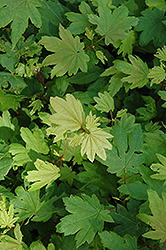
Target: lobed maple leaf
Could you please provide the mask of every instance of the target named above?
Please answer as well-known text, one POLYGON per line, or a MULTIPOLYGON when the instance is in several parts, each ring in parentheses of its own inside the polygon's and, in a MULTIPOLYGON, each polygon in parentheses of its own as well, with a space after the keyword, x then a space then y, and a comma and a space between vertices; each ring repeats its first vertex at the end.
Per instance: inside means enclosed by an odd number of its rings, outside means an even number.
POLYGON ((165 224, 166 218, 166 194, 164 191, 162 194, 162 199, 158 196, 157 192, 151 189, 150 188, 147 192, 148 194, 149 206, 151 211, 153 215, 149 215, 142 213, 138 214, 138 218, 142 220, 144 222, 149 225, 154 229, 142 235, 144 236, 144 237, 156 240, 161 240, 159 241, 164 242, 166 239, 166 222, 165 224))
POLYGON ((29 191, 34 191, 40 189, 44 186, 47 185, 47 187, 60 176, 59 169, 57 166, 52 164, 52 163, 45 162, 41 161, 43 160, 37 159, 35 163, 34 163, 37 169, 37 170, 28 171, 27 174, 28 174, 27 177, 26 177, 29 182, 34 182, 29 189, 29 191))
POLYGON ((124 6, 121 6, 117 8, 112 12, 110 8, 107 6, 108 2, 109 1, 101 1, 100 0, 98 9, 99 17, 97 15, 91 14, 89 16, 89 21, 93 24, 97 25, 96 32, 100 34, 101 36, 105 36, 105 44, 108 45, 111 43, 114 45, 116 44, 118 40, 122 40, 128 37, 129 36, 127 32, 126 31, 130 30, 133 26, 137 25, 138 21, 138 19, 134 17, 129 17, 128 14, 128 8, 124 6))
POLYGON ((96 115, 92 116, 92 112, 90 111, 89 115, 86 118, 86 127, 89 132, 82 135, 81 142, 81 154, 82 156, 86 153, 87 156, 90 161, 93 162, 95 158, 95 154, 97 154, 101 159, 105 161, 107 156, 104 149, 106 148, 110 150, 112 150, 112 146, 110 142, 106 139, 108 138, 112 138, 113 136, 110 134, 104 131, 100 128, 97 127, 101 124, 98 123, 99 118, 96 118, 96 115))
POLYGON ((30 17, 31 22, 38 28, 42 26, 41 16, 37 8, 42 6, 40 2, 37 0, 1 0, 0 3, 0 27, 4 27, 8 25, 11 21, 12 22, 11 27, 12 31, 11 35, 12 45, 13 49, 16 45, 21 36, 25 31, 28 26, 28 21, 30 17))
POLYGON ((69 198, 63 198, 64 204, 65 202, 66 210, 72 214, 66 216, 62 218, 60 223, 56 226, 58 232, 60 233, 64 233, 65 236, 70 235, 77 233, 75 238, 77 247, 78 247, 86 242, 91 243, 94 238, 94 237, 97 232, 102 230, 104 226, 104 221, 109 222, 113 222, 113 220, 109 214, 109 211, 104 209, 104 207, 99 201, 97 197, 93 193, 92 197, 89 196, 84 194, 82 197, 76 196, 71 195, 69 198))
POLYGON ((106 91, 103 92, 105 93, 100 93, 100 92, 98 93, 99 97, 94 97, 94 100, 98 103, 95 106, 96 109, 101 111, 102 112, 109 112, 111 109, 113 112, 114 108, 114 101, 111 95, 106 91))
MULTIPOLYGON (((159 160, 162 164, 158 163, 156 163, 152 164, 150 168, 154 171, 158 172, 158 173, 151 175, 151 178, 157 179, 161 180, 166 180, 166 156, 165 158, 164 156, 160 154, 156 154, 159 160)), ((164 183, 164 185, 166 185, 166 181, 164 183)))
POLYGON ((60 23, 59 28, 59 35, 61 39, 60 39, 56 37, 50 37, 44 36, 40 41, 41 44, 45 46, 46 49, 52 52, 54 52, 54 54, 48 56, 44 59, 43 64, 44 66, 57 64, 55 65, 51 72, 51 75, 52 79, 55 75, 58 76, 63 76, 67 71, 69 75, 76 74, 80 68, 82 72, 86 72, 87 70, 87 63, 89 60, 89 56, 87 55, 83 49, 85 44, 80 42, 80 38, 77 36, 74 38, 69 30, 66 30, 60 23))

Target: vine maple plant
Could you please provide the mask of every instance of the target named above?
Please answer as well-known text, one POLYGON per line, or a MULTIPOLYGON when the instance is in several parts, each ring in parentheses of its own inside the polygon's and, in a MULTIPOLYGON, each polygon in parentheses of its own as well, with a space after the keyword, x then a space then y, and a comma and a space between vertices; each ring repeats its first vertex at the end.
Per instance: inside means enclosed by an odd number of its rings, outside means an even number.
POLYGON ((0 0, 0 182, 0 249, 31 250, 121 250, 126 249, 131 250, 166 249, 166 111, 166 2, 161 0, 0 0))

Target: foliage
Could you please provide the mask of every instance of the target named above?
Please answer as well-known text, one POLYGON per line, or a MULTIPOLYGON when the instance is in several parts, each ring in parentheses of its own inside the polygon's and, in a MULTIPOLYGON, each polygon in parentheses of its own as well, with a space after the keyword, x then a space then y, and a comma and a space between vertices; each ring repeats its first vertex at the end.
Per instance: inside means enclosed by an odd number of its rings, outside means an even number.
POLYGON ((0 249, 27 250, 117 250, 128 249, 133 250, 166 249, 166 139, 166 4, 164 0, 19 0, 0 0, 0 182, 0 249))

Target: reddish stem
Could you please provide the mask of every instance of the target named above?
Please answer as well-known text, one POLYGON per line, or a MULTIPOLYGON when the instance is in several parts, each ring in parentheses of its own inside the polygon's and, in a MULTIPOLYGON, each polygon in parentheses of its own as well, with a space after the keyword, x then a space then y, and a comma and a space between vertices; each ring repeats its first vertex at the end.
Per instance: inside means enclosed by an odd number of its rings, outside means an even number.
POLYGON ((46 86, 39 71, 40 70, 36 69, 34 71, 39 77, 43 87, 44 91, 43 95, 45 95, 46 91, 46 86))
POLYGON ((82 124, 80 129, 84 132, 88 134, 90 134, 90 132, 86 131, 82 126, 82 124))
POLYGON ((117 209, 117 207, 112 208, 108 209, 109 210, 117 209))
POLYGON ((163 250, 166 243, 166 240, 165 240, 161 250, 163 250))
POLYGON ((96 44, 105 38, 105 36, 104 36, 97 41, 91 45, 84 49, 85 50, 89 50, 87 49, 91 48, 96 44))

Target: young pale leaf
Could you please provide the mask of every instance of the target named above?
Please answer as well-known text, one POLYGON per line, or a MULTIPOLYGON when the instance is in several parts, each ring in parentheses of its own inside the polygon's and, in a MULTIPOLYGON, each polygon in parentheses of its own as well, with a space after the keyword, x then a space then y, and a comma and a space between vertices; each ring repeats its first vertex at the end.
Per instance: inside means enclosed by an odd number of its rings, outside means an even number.
POLYGON ((104 65, 106 60, 107 62, 108 60, 105 55, 104 55, 102 51, 95 51, 97 57, 104 65), (105 60, 105 61, 104 62, 104 60, 105 60))
POLYGON ((120 236, 114 232, 112 232, 104 231, 98 234, 100 235, 103 245, 105 245, 103 246, 111 250, 136 250, 138 249, 137 244, 137 239, 136 237, 132 237, 129 235, 125 235, 124 238, 120 236))
POLYGON ((69 26, 68 29, 71 33, 75 35, 80 34, 84 32, 86 28, 90 28, 91 24, 88 19, 88 14, 93 14, 93 13, 90 7, 86 2, 82 1, 80 5, 79 4, 79 9, 82 14, 73 12, 67 12, 66 15, 69 21, 72 22, 69 26))
POLYGON ((6 206, 5 199, 2 199, 2 201, 0 201, 0 226, 1 228, 5 228, 7 227, 9 228, 14 227, 14 223, 19 219, 19 217, 15 217, 14 214, 14 205, 12 204, 11 203, 7 212, 7 210, 6 206))
POLYGON ((35 129, 33 133, 27 128, 23 127, 22 126, 20 130, 21 132, 21 136, 26 143, 26 147, 27 149, 31 149, 39 153, 46 154, 48 154, 49 150, 49 149, 44 139, 44 135, 42 131, 38 128, 35 129))
POLYGON ((142 235, 144 236, 144 237, 156 240, 160 240, 161 242, 161 243, 165 241, 166 237, 166 222, 165 224, 166 218, 166 194, 164 191, 162 194, 162 199, 158 196, 157 192, 151 189, 150 189, 146 192, 148 192, 148 196, 149 204, 150 209, 153 215, 149 215, 142 213, 138 214, 138 218, 142 220, 144 222, 149 225, 154 229, 142 235))
MULTIPOLYGON (((165 101, 166 101, 166 95, 166 91, 158 91, 159 96, 161 96, 161 99, 165 101)), ((166 108, 166 102, 163 104, 162 103, 162 107, 166 108)))
POLYGON ((63 198, 64 204, 65 202, 66 210, 72 214, 66 216, 62 218, 60 223, 57 226, 57 230, 59 233, 63 233, 66 235, 64 236, 71 235, 77 233, 75 238, 77 247, 78 247, 86 242, 91 243, 94 238, 96 233, 99 231, 103 230, 104 226, 104 221, 109 222, 113 222, 108 210, 104 210, 104 206, 100 204, 100 203, 97 197, 93 194, 92 197, 88 196, 84 194, 81 199, 80 197, 71 195, 69 198, 63 198))
POLYGON ((166 73, 162 65, 158 66, 155 66, 151 69, 149 71, 148 78, 152 79, 151 80, 151 87, 154 83, 156 84, 160 84, 166 77, 166 73))
POLYGON ((158 48, 156 54, 154 56, 158 58, 162 61, 166 61, 166 46, 162 46, 164 47, 162 49, 158 48))
POLYGON ((57 113, 54 114, 50 116, 49 120, 53 123, 54 123, 60 126, 61 127, 61 131, 64 133, 69 130, 70 132, 75 131, 80 129, 82 124, 85 122, 85 116, 83 108, 81 102, 72 95, 71 94, 67 94, 66 97, 66 102, 64 99, 57 97, 51 97, 50 99, 50 103, 52 107, 57 113))
POLYGON ((130 30, 133 26, 137 25, 138 21, 138 19, 134 17, 128 17, 128 11, 127 7, 123 6, 121 6, 115 9, 112 14, 111 10, 107 5, 108 1, 101 1, 100 0, 98 9, 99 15, 99 17, 93 14, 89 14, 89 21, 93 24, 97 25, 97 27, 96 32, 100 34, 101 36, 105 36, 105 42, 108 46, 111 42, 114 46, 118 40, 122 40, 128 37, 129 36, 127 32, 126 31, 130 30))
MULTIPOLYGON (((158 179, 162 180, 166 180, 166 161, 166 157, 163 156, 159 154, 156 154, 158 158, 162 164, 158 163, 155 164, 155 163, 151 165, 150 169, 151 168, 154 171, 159 172, 153 175, 151 175, 151 178, 158 179)), ((166 181, 164 183, 164 185, 166 185, 166 181)))
POLYGON ((28 20, 30 17, 31 22, 38 28, 42 26, 42 23, 40 14, 37 8, 42 6, 40 2, 37 0, 32 0, 28 1, 24 0, 16 0, 18 1, 12 0, 1 0, 0 5, 0 27, 4 27, 10 23, 12 21, 11 29, 12 29, 11 37, 12 43, 12 45, 13 49, 16 45, 21 36, 25 31, 28 26, 28 20))
POLYGON ((41 100, 39 99, 35 100, 27 107, 32 107, 32 111, 31 109, 30 113, 31 117, 37 110, 39 112, 40 111, 43 106, 44 108, 44 106, 41 100))
POLYGON ((54 54, 48 56, 44 59, 43 64, 44 66, 57 64, 56 65, 51 72, 51 75, 52 79, 55 75, 58 76, 63 76, 67 71, 69 75, 76 74, 80 68, 82 72, 86 72, 87 70, 87 62, 89 61, 89 57, 85 52, 83 49, 85 44, 80 42, 80 38, 77 36, 74 38, 69 30, 66 30, 61 24, 59 27, 59 35, 61 39, 60 39, 56 37, 49 37, 45 36, 41 39, 40 43, 45 46, 46 49, 52 52, 54 52, 54 54))
POLYGON ((128 62, 118 60, 114 61, 115 66, 117 69, 125 74, 130 75, 122 78, 122 82, 126 82, 131 83, 130 89, 132 89, 138 87, 140 88, 147 84, 148 82, 149 81, 147 76, 149 72, 148 66, 147 65, 145 61, 145 63, 137 56, 135 57, 131 55, 129 55, 129 59, 130 63, 128 62))
POLYGON ((25 245, 26 244, 22 242, 22 233, 21 233, 19 224, 18 223, 14 229, 14 234, 16 239, 13 238, 7 235, 2 235, 0 238, 0 248, 4 250, 11 250, 9 249, 16 250, 29 250, 29 248, 25 245))
POLYGON ((113 112, 114 108, 114 100, 111 96, 107 91, 104 91, 104 93, 98 93, 99 97, 94 97, 94 100, 98 103, 95 106, 96 109, 102 112, 109 112, 111 109, 113 112))
POLYGON ((166 38, 165 34, 166 30, 166 27, 162 21, 165 13, 157 8, 152 9, 154 10, 148 9, 147 9, 141 12, 141 14, 144 16, 139 18, 139 22, 137 26, 135 28, 136 31, 142 31, 142 32, 139 38, 139 42, 141 46, 146 46, 152 39, 156 47, 162 46, 160 45, 166 43, 166 38))
POLYGON ((98 123, 99 118, 96 118, 96 115, 92 116, 92 112, 90 111, 89 115, 86 118, 86 127, 89 132, 83 134, 81 141, 81 154, 82 156, 86 153, 87 156, 90 161, 93 162, 95 158, 95 154, 96 154, 104 161, 105 161, 107 156, 106 157, 105 148, 112 150, 112 146, 110 142, 106 139, 114 137, 110 134, 104 131, 100 128, 97 127, 101 124, 98 123))
POLYGON ((48 186, 60 176, 59 169, 56 165, 54 165, 51 163, 46 162, 46 163, 39 159, 37 159, 35 163, 34 163, 37 169, 37 170, 28 171, 28 176, 26 177, 29 182, 34 182, 29 189, 29 191, 34 191, 41 188, 46 185, 48 186))
POLYGON ((119 54, 122 53, 122 55, 124 58, 127 54, 128 55, 132 54, 133 46, 133 45, 135 42, 135 38, 134 31, 132 30, 130 30, 128 31, 129 37, 126 38, 121 41, 121 44, 117 53, 119 54))

